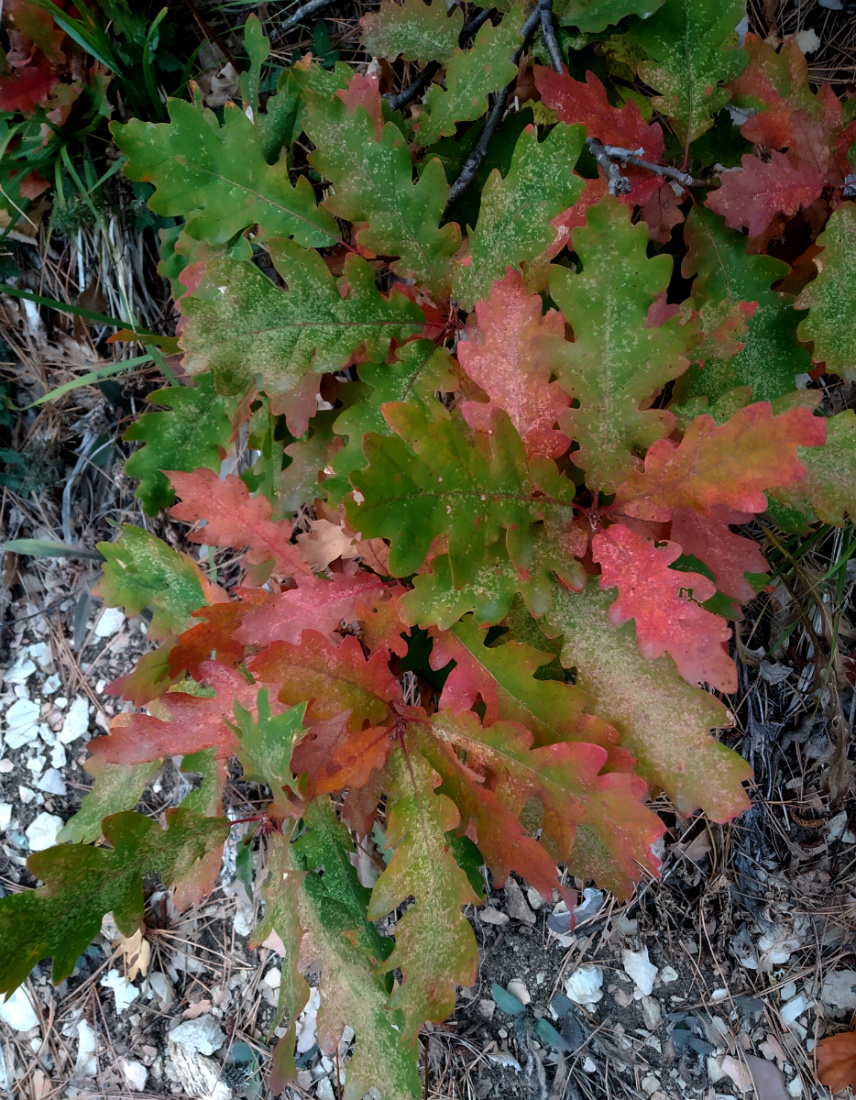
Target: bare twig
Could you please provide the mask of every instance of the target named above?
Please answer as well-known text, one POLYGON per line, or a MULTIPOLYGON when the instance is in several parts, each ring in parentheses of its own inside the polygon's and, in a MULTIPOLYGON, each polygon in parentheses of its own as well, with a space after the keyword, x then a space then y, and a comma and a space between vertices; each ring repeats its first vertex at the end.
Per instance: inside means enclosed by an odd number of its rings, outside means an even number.
MULTIPOLYGON (((396 94, 388 94, 386 98, 392 111, 397 111, 419 96, 425 89, 441 66, 438 62, 432 60, 409 86, 396 94)), ((480 11, 476 17, 463 27, 458 40, 461 44, 474 35, 493 13, 494 9, 480 11)))
POLYGON ((641 148, 635 151, 609 145, 601 146, 607 156, 625 163, 629 163, 660 175, 666 176, 676 181, 684 188, 705 183, 702 181, 697 181, 689 174, 673 167, 669 166, 658 165, 643 159, 640 154, 645 151, 641 148))
POLYGON ((293 12, 278 28, 278 35, 282 35, 299 23, 308 16, 330 5, 334 0, 308 0, 308 2, 302 5, 293 12))
POLYGON ((609 193, 614 196, 632 192, 632 186, 628 178, 622 174, 618 165, 608 154, 604 145, 593 138, 587 138, 587 146, 604 173, 608 182, 609 193))
MULTIPOLYGON (((485 127, 477 143, 465 162, 459 175, 450 188, 447 207, 458 198, 474 179, 477 171, 486 154, 491 139, 496 130, 503 115, 507 96, 516 83, 517 74, 507 87, 498 92, 494 98, 485 127)), ((536 8, 526 20, 521 30, 522 40, 520 47, 514 53, 511 60, 516 65, 540 21, 540 8, 536 8)))
POLYGON ((552 65, 555 71, 560 74, 564 71, 564 65, 561 52, 556 35, 553 17, 553 0, 539 0, 538 7, 542 37, 550 55, 552 65))

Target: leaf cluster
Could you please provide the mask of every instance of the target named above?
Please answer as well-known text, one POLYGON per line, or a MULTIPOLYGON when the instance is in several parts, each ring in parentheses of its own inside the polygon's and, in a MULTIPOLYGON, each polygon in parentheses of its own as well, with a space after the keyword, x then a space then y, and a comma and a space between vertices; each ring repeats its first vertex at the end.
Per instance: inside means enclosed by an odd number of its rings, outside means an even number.
POLYGON ((188 524, 188 543, 230 553, 241 581, 222 587, 194 561, 134 526, 106 545, 102 597, 136 615, 147 609, 157 648, 111 689, 148 711, 123 713, 91 746, 94 787, 61 846, 30 861, 45 887, 0 903, 0 988, 11 989, 37 959, 53 955, 60 978, 106 908, 129 926, 140 918, 138 881, 116 870, 134 846, 135 866, 164 873, 185 903, 213 888, 225 826, 219 817, 226 763, 234 757, 269 799, 263 818, 266 911, 254 942, 276 933, 285 949, 280 1009, 289 1026, 274 1055, 274 1085, 293 1077, 295 1022, 309 995, 301 968, 313 952, 321 974, 320 1047, 334 1049, 346 1024, 357 1032, 343 1095, 419 1096, 417 1032, 452 1011, 456 986, 474 981, 478 949, 464 908, 479 903, 484 867, 497 885, 516 872, 549 899, 562 883, 556 867, 625 896, 659 865, 653 850, 665 827, 647 799, 662 790, 680 813, 729 820, 748 808, 749 765, 713 734, 733 721, 727 697, 738 689, 730 625, 767 579, 768 561, 745 525, 767 513, 799 530, 856 517, 856 417, 809 381, 826 372, 827 393, 854 379, 855 218, 847 189, 853 113, 827 90, 812 91, 797 44, 738 43, 739 0, 623 0, 555 5, 564 51, 561 69, 533 64, 533 52, 553 58, 551 22, 508 0, 474 32, 439 0, 386 0, 362 21, 366 50, 426 65, 423 97, 384 96, 376 70, 296 60, 264 103, 257 90, 268 46, 252 16, 245 31, 254 69, 222 119, 196 101, 169 101, 167 121, 113 125, 129 178, 152 185, 151 209, 182 221, 165 242, 163 270, 175 287, 187 384, 157 393, 127 436, 143 444, 127 464, 145 510, 188 524), (180 756, 207 778, 163 834, 126 812, 159 759, 180 756), (376 867, 356 877, 355 837, 376 867), (67 934, 42 931, 65 903, 67 934), (740 135, 730 132, 729 106, 747 107, 740 135), (380 935, 376 921, 395 913, 395 938, 380 935), (649 93, 628 85, 628 57, 649 93))

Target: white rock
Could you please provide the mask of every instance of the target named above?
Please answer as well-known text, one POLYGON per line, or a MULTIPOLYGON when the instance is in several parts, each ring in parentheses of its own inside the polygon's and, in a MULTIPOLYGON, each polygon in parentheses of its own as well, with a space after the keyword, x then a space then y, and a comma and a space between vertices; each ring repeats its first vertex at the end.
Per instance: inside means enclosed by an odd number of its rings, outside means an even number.
POLYGON ((22 803, 26 805, 30 804, 36 797, 35 792, 27 786, 19 785, 18 790, 19 798, 22 803))
POLYGON ((570 1000, 582 1006, 593 1005, 602 999, 603 972, 601 968, 592 964, 582 964, 566 980, 565 987, 566 993, 570 1000))
POLYGON ((77 1024, 78 1050, 74 1068, 74 1077, 91 1078, 96 1076, 98 1068, 96 1053, 97 1049, 97 1037, 95 1031, 86 1019, 81 1018, 77 1024))
POLYGON ((659 1002, 651 996, 642 996, 640 1004, 644 1021, 647 1028, 652 1031, 656 1029, 661 1021, 662 1014, 659 1002))
POLYGON ((13 1029, 20 1032, 26 1031, 39 1026, 39 1018, 35 1010, 29 994, 23 986, 19 986, 13 993, 4 998, 0 998, 0 1019, 13 1029))
POLYGON ((30 742, 35 737, 40 715, 40 706, 30 698, 17 699, 6 712, 4 740, 9 749, 17 749, 30 742))
POLYGON ((856 1010, 856 994, 854 990, 856 986, 856 973, 852 970, 839 970, 827 975, 821 987, 820 996, 821 1001, 829 1005, 849 1011, 856 1010))
POLYGON ((187 1020, 173 1028, 168 1034, 169 1041, 189 1051, 199 1053, 207 1056, 212 1054, 223 1045, 226 1037, 213 1016, 209 1015, 204 1015, 191 1020, 187 1020))
POLYGON ((526 985, 522 979, 514 978, 508 982, 507 991, 525 1006, 531 1002, 531 995, 526 985))
POLYGON ((140 990, 128 982, 127 978, 116 969, 111 969, 105 977, 98 983, 103 987, 112 990, 114 994, 117 1014, 121 1015, 140 994, 140 990))
POLYGON ((5 832, 8 828, 11 821, 13 808, 11 803, 0 803, 0 832, 5 832))
POLYGON ((678 980, 679 976, 678 972, 671 966, 667 965, 660 970, 659 975, 660 981, 664 984, 668 984, 678 980))
POLYGON ((786 1087, 789 1094, 795 1100, 799 1100, 803 1093, 801 1078, 797 1074, 791 1081, 787 1083, 786 1087))
POLYGON ((236 911, 234 919, 234 925, 235 933, 242 937, 248 937, 254 928, 254 913, 252 907, 239 907, 236 911))
POLYGON ((319 1080, 316 1089, 316 1097, 320 1100, 336 1100, 335 1094, 329 1077, 325 1076, 319 1080))
POLYGON ((299 1054, 305 1053, 312 1049, 316 1041, 316 1035, 317 1013, 320 1006, 320 991, 314 986, 310 991, 310 997, 305 1007, 298 1018, 296 1026, 297 1043, 296 1048, 299 1054))
POLYGON ((30 656, 44 673, 53 673, 53 658, 51 649, 49 644, 45 642, 32 644, 29 650, 30 656))
POLYGON ((651 1096, 660 1088, 660 1081, 656 1076, 648 1075, 642 1079, 641 1085, 643 1091, 647 1096, 651 1096))
POLYGON ((12 685, 25 683, 30 676, 36 671, 36 664, 30 659, 29 650, 22 650, 17 657, 14 663, 6 672, 3 677, 5 683, 12 685))
POLYGON ((264 974, 263 980, 270 988, 275 990, 280 988, 282 977, 282 972, 279 968, 273 967, 264 974))
POLYGON ((61 769, 65 767, 67 763, 67 754, 64 746, 57 742, 51 750, 51 763, 54 768, 61 769))
POLYGON ((231 1100, 233 1093, 231 1088, 221 1079, 223 1071, 222 1063, 197 1052, 188 1050, 178 1044, 170 1043, 168 1047, 172 1067, 183 1089, 183 1095, 201 1100, 231 1100))
POLYGON ((66 714, 62 728, 58 734, 58 739, 64 744, 68 744, 86 735, 89 727, 89 702, 84 696, 77 696, 72 702, 66 714))
POLYGON ((803 992, 782 1006, 780 1012, 780 1016, 783 1022, 787 1025, 791 1025, 809 1006, 809 1000, 803 992))
POLYGON ((634 982, 639 992, 644 996, 650 996, 653 990, 653 986, 659 970, 650 962, 647 947, 643 947, 641 951, 632 951, 626 948, 622 952, 622 963, 625 971, 634 982))
POLYGON ((148 997, 156 996, 165 1004, 171 1004, 175 999, 175 992, 166 975, 159 971, 152 971, 148 976, 146 986, 148 997))
POLYGON ((492 1000, 483 999, 478 1001, 477 1008, 479 1013, 485 1020, 492 1020, 496 1007, 496 1003, 492 1000))
POLYGON ((140 1062, 119 1058, 119 1065, 129 1088, 134 1091, 141 1091, 145 1088, 147 1080, 148 1072, 145 1066, 140 1062))
POLYGON ((25 831, 26 836, 31 850, 35 852, 42 851, 55 845, 57 836, 64 824, 61 817, 42 811, 34 820, 25 831))
POLYGON ((61 773, 55 768, 51 767, 42 775, 37 784, 38 789, 47 793, 59 796, 65 796, 67 792, 67 788, 61 773))
POLYGON ((119 632, 124 624, 125 620, 125 614, 118 608, 104 608, 96 624, 94 631, 95 637, 100 638, 107 638, 119 632))
POLYGON ((53 695, 61 688, 61 680, 58 674, 54 673, 47 677, 47 678, 42 685, 41 691, 43 695, 53 695))

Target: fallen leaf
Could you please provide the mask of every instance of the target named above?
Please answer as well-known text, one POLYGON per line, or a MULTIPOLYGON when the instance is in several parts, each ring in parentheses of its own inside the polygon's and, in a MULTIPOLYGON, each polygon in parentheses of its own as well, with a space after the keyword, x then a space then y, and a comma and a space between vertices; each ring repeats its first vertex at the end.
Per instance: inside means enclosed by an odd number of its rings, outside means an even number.
POLYGON ((127 980, 132 983, 139 976, 143 976, 147 974, 151 958, 151 944, 144 938, 143 929, 139 928, 130 938, 120 934, 110 943, 115 952, 123 958, 125 965, 127 980))
POLYGON ((835 1093, 849 1087, 856 1088, 856 1033, 849 1031, 825 1038, 818 1042, 815 1048, 818 1081, 835 1093))

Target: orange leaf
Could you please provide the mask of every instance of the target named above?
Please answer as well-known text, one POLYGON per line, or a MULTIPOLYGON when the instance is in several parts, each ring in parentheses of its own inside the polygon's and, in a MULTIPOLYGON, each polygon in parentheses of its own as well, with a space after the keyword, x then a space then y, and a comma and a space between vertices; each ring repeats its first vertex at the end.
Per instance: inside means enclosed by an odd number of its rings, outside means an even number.
POLYGON ((819 1040, 815 1048, 818 1080, 835 1093, 847 1088, 856 1089, 856 1032, 849 1031, 819 1040))

